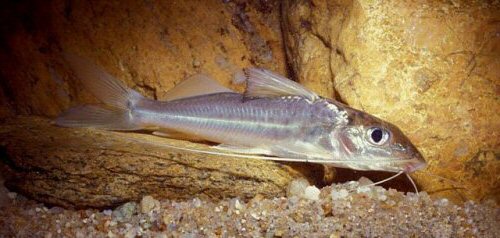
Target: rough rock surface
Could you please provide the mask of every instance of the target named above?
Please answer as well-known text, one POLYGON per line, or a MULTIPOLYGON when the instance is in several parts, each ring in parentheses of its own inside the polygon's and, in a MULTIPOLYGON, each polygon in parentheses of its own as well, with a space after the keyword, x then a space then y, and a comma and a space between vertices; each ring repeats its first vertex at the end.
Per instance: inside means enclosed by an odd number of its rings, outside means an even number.
MULTIPOLYGON (((195 148, 208 150, 208 146, 137 133, 126 133, 81 129, 62 128, 51 125, 48 120, 30 117, 19 117, 14 120, 4 121, 0 127, 0 158, 4 164, 8 165, 8 170, 0 171, 10 189, 49 204, 66 207, 110 207, 131 201, 139 201, 144 195, 151 195, 157 198, 180 199, 190 199, 196 196, 208 200, 217 200, 228 197, 252 198, 258 194, 268 197, 285 196, 286 187, 291 180, 303 176, 289 166, 268 161, 218 157, 209 155, 193 153, 164 147, 165 144, 176 146, 195 148)), ((155 207, 146 200, 141 205, 143 210, 151 210, 155 207)), ((0 190, 0 204, 5 203, 4 191, 0 190)))
MULTIPOLYGON (((309 1, 282 1, 283 34, 286 44, 287 59, 294 76, 296 80, 310 89, 316 92, 321 96, 329 98, 334 98, 335 94, 332 80, 333 76, 330 65, 331 50, 327 42, 313 31, 313 23, 307 19, 312 14, 309 1)), ((325 6, 316 6, 320 9, 325 6)))
POLYGON ((332 84, 341 99, 352 106, 366 111, 394 123, 402 128, 422 152, 430 163, 426 171, 457 181, 453 184, 428 174, 417 173, 417 180, 422 189, 432 194, 450 197, 456 201, 468 198, 479 200, 490 198, 500 201, 500 92, 500 3, 496 1, 395 1, 339 0, 335 1, 317 0, 287 0, 283 6, 287 54, 293 69, 301 81, 313 88, 320 88, 332 84), (464 189, 449 189, 458 186, 464 189), (325 59, 329 62, 317 64, 325 59))
POLYGON ((285 62, 279 19, 279 8, 274 1, 223 1, 217 0, 197 1, 66 1, 60 0, 36 1, 5 1, 1 3, 0 56, 0 118, 17 114, 30 114, 54 117, 69 106, 89 99, 82 86, 70 76, 66 64, 61 58, 61 51, 71 52, 89 59, 146 96, 161 100, 168 90, 188 76, 198 73, 208 74, 225 85, 238 89, 230 83, 235 72, 246 66, 253 65, 265 67, 285 74, 285 62))

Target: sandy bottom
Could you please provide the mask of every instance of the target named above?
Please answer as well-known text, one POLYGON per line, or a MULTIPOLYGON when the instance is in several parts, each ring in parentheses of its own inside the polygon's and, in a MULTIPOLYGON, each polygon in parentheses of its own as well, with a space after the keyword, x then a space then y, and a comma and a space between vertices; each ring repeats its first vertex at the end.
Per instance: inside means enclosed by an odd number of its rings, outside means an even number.
POLYGON ((113 210, 70 210, 57 207, 48 208, 41 204, 14 193, 7 192, 1 199, 2 203, 0 211, 0 237, 159 237, 346 237, 500 237, 500 209, 492 202, 479 204, 468 202, 460 206, 452 204, 445 199, 433 200, 424 191, 417 196, 411 193, 405 194, 391 189, 387 190, 377 186, 360 186, 360 181, 333 185, 319 190, 312 186, 303 185, 298 181, 295 187, 289 188, 289 196, 271 199, 267 199, 258 196, 247 202, 234 198, 214 203, 194 198, 188 201, 157 200, 150 196, 145 196, 140 203, 129 202, 113 210))

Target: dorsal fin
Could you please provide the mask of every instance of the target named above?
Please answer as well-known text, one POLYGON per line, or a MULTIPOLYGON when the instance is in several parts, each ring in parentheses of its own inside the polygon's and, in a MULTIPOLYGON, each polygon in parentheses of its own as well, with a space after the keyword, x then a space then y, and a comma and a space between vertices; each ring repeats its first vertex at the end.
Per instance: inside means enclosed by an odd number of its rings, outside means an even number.
POLYGON ((320 97, 317 94, 305 88, 301 85, 295 82, 277 74, 265 69, 257 68, 248 68, 244 70, 245 75, 245 79, 247 83, 245 94, 246 97, 263 97, 286 96, 290 96, 294 95, 298 96, 302 96, 312 101, 316 100, 320 97))
POLYGON ((178 99, 197 96, 211 94, 215 93, 230 92, 235 92, 230 89, 223 86, 219 83, 213 79, 206 75, 202 74, 198 74, 190 77, 174 87, 174 88, 168 91, 165 96, 165 100, 170 101, 178 99))

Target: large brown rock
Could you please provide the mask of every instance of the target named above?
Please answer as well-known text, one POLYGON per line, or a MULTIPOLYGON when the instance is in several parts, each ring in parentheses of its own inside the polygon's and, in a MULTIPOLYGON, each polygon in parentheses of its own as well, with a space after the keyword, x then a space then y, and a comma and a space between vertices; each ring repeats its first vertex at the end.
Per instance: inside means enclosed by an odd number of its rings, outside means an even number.
POLYGON ((320 81, 330 81, 342 100, 355 107, 366 111, 396 124, 408 134, 430 163, 425 171, 455 180, 455 185, 428 174, 415 173, 417 180, 422 189, 430 193, 447 196, 457 201, 466 198, 479 200, 492 198, 500 202, 500 104, 499 100, 500 86, 500 6, 498 2, 442 1, 401 1, 394 3, 381 1, 349 0, 328 1, 324 0, 288 0, 283 5, 286 41, 287 54, 299 79, 307 84, 312 84, 311 88, 324 87, 324 83, 308 76, 322 75, 320 81), (317 66, 316 59, 328 59, 317 66), (448 189, 459 185, 464 189, 448 189))
POLYGON ((289 166, 269 161, 224 157, 189 152, 167 148, 161 145, 169 145, 199 149, 210 150, 209 146, 136 133, 125 133, 84 129, 63 128, 52 125, 49 120, 35 117, 18 117, 2 123, 0 127, 0 146, 2 164, 8 165, 5 176, 7 187, 44 203, 67 207, 111 207, 130 201, 139 201, 143 196, 152 195, 157 198, 180 199, 190 199, 194 197, 213 200, 229 197, 251 198, 259 194, 268 197, 284 196, 289 182, 295 178, 304 176, 289 166))
POLYGON ((241 86, 229 85, 234 73, 243 67, 253 65, 269 68, 285 74, 285 61, 279 19, 279 9, 275 1, 227 2, 217 0, 193 1, 75 1, 52 0, 48 1, 6 1, 1 3, 0 36, 0 118, 17 114, 32 114, 53 117, 69 106, 88 99, 81 85, 68 75, 66 64, 61 58, 61 52, 67 51, 89 59, 129 85, 149 97, 161 100, 167 91, 186 77, 198 73, 206 73, 225 85, 242 90, 241 86))
MULTIPOLYGON (((335 94, 332 80, 333 76, 330 65, 331 57, 330 51, 331 49, 328 43, 312 29, 313 25, 308 19, 313 13, 308 1, 299 2, 287 1, 282 2, 283 30, 283 34, 286 44, 287 59, 293 74, 295 80, 296 80, 308 88, 316 92, 321 96, 329 98, 333 98, 335 94)), ((321 9, 324 6, 316 6, 321 9)))

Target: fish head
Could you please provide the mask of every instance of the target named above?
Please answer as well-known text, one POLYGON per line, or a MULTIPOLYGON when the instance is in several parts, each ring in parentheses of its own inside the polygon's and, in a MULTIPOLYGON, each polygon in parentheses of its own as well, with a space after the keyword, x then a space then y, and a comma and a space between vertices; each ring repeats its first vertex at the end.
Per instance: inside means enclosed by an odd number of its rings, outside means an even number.
POLYGON ((377 170, 395 172, 403 171, 409 173, 425 167, 426 161, 416 147, 412 144, 410 140, 397 126, 364 112, 353 109, 348 109, 349 123, 343 128, 338 133, 339 142, 341 153, 352 161, 355 161, 353 168, 364 170, 377 170))

